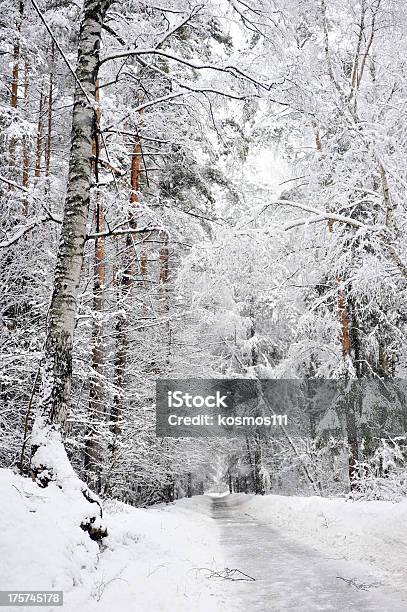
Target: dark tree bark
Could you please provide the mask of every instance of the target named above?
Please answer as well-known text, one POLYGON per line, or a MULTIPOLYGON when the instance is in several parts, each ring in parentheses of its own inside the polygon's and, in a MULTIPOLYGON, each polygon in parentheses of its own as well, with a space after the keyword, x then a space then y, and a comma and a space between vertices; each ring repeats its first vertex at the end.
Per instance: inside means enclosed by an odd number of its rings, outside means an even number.
POLYGON ((254 470, 255 492, 258 495, 264 495, 265 491, 262 474, 262 444, 260 436, 257 434, 255 438, 254 463, 254 470))
POLYGON ((191 472, 188 472, 187 477, 187 497, 190 498, 192 497, 193 493, 192 480, 192 476, 191 472))
MULTIPOLYGON (((250 485, 248 489, 251 492, 256 492, 256 468, 254 458, 252 454, 252 451, 249 438, 246 435, 246 448, 247 460, 250 467, 250 485)), ((240 488, 241 490, 241 486, 239 484, 240 488)))
POLYGON ((231 495, 234 491, 233 490, 233 481, 232 476, 230 470, 229 470, 227 475, 228 477, 228 484, 229 492, 231 495))

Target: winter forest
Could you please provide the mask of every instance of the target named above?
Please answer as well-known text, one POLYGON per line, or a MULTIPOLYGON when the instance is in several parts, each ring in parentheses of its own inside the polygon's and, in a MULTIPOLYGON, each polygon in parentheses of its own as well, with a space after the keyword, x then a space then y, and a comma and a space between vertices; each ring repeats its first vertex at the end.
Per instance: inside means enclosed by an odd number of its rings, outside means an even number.
POLYGON ((64 590, 66 610, 180 611, 189 610, 406 610, 407 422, 406 345, 407 225, 407 7, 402 0, 225 0, 0 0, 0 452, 0 558, 0 589, 64 590), (156 436, 155 387, 157 379, 200 379, 303 380, 310 398, 315 380, 334 380, 344 392, 356 380, 366 389, 339 411, 334 403, 322 411, 309 408, 301 436, 246 435, 234 438, 170 438, 156 436), (286 575, 313 562, 323 576, 305 575, 276 594, 270 578, 261 578, 246 551, 269 539, 266 523, 300 547, 263 552, 286 575), (241 544, 228 528, 239 518, 256 523, 258 538, 241 544), (327 550, 337 561, 331 578, 322 560, 327 550))

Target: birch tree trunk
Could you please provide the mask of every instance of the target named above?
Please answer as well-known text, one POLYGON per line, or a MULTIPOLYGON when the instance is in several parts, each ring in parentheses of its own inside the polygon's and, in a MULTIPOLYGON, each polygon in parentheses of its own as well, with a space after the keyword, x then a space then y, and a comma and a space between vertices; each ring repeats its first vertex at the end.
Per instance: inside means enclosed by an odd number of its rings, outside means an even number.
MULTIPOLYGON (((54 279, 54 285, 49 312, 47 333, 42 370, 42 388, 40 409, 34 424, 32 439, 32 476, 44 487, 52 477, 63 487, 69 481, 73 482, 73 487, 81 489, 88 501, 97 501, 75 474, 64 449, 61 438, 68 412, 71 392, 73 338, 89 208, 92 171, 92 144, 96 128, 95 95, 103 18, 112 0, 85 0, 78 40, 78 56, 71 135, 71 146, 68 182, 63 221, 54 279)), ((90 532, 91 537, 97 537, 97 520, 82 526, 90 532)))

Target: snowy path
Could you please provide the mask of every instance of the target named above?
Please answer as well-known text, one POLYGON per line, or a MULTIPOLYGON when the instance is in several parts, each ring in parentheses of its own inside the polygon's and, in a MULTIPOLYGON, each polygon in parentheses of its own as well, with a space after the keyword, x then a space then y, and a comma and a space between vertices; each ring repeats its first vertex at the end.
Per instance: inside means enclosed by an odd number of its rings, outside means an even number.
POLYGON ((323 611, 388 612, 406 612, 407 603, 385 591, 382 585, 363 590, 351 586, 336 576, 350 579, 355 578, 357 583, 371 584, 376 581, 362 566, 334 558, 335 552, 330 559, 310 549, 302 547, 282 533, 272 529, 244 512, 243 501, 240 496, 228 496, 213 499, 213 516, 220 530, 221 543, 227 567, 232 569, 236 568, 255 578, 256 582, 237 582, 223 581, 225 595, 229 594, 229 601, 234 600, 231 609, 254 612, 283 612, 287 611, 306 612, 323 611))
MULTIPOLYGON (((361 612, 407 612, 406 568, 407 561, 406 504, 374 503, 347 504, 344 500, 274 496, 233 495, 221 497, 199 496, 145 509, 134 508, 113 500, 105 502, 105 516, 110 531, 101 550, 79 527, 81 512, 76 499, 52 483, 45 490, 8 470, 0 470, 0 590, 64 590, 64 612, 240 612, 312 612, 316 611, 361 612), (254 578, 251 583, 224 580, 225 568, 237 569, 254 578), (337 576, 369 585, 377 584, 364 591, 348 584, 337 576)), ((43 612, 59 612, 59 607, 43 607, 43 612)), ((22 606, 21 612, 31 612, 32 608, 22 606)), ((4 612, 12 612, 11 608, 3 607, 4 612)))

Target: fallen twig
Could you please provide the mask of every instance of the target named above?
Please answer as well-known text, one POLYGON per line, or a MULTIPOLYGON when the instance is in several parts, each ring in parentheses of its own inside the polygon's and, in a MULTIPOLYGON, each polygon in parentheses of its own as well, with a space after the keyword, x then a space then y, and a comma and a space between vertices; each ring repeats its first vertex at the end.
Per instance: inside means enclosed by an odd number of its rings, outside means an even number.
POLYGON ((236 568, 232 569, 228 568, 224 568, 224 570, 219 572, 215 570, 208 568, 196 568, 200 571, 204 571, 208 572, 207 578, 221 578, 226 580, 235 581, 255 581, 256 579, 236 568))
POLYGON ((357 582, 355 578, 349 579, 339 576, 335 577, 342 580, 348 584, 349 586, 353 586, 357 589, 367 591, 371 588, 377 588, 381 584, 380 582, 370 583, 371 584, 361 582, 357 582))

